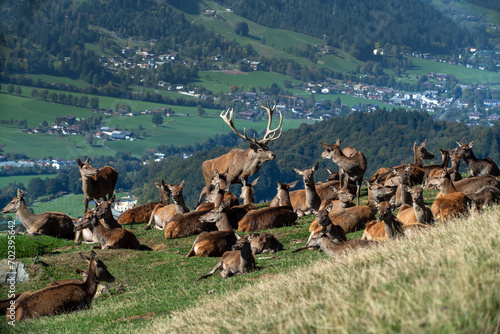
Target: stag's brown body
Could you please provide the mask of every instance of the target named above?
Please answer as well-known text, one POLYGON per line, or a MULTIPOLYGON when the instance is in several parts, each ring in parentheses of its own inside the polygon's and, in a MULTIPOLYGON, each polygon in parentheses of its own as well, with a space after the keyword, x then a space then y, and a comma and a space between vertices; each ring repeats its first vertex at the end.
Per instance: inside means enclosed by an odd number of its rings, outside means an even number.
POLYGON ((199 196, 198 205, 201 203, 203 196, 210 193, 212 189, 212 181, 215 175, 215 171, 228 171, 226 180, 228 184, 240 183, 247 182, 249 177, 258 172, 261 166, 264 162, 275 159, 275 154, 269 150, 267 146, 269 142, 276 140, 281 136, 281 131, 277 137, 276 134, 280 130, 282 123, 282 117, 280 113, 280 122, 277 128, 271 130, 272 117, 276 107, 276 105, 272 108, 268 105, 267 107, 263 105, 261 107, 265 109, 268 113, 268 124, 266 132, 262 140, 251 139, 246 134, 246 131, 243 136, 234 126, 234 112, 231 108, 222 112, 220 116, 237 136, 246 140, 249 142, 250 148, 245 150, 235 148, 220 157, 209 160, 202 163, 202 172, 205 179, 205 186, 199 196))
POLYGON ((73 231, 75 219, 65 214, 58 212, 47 212, 39 214, 32 214, 28 209, 24 197, 24 192, 20 189, 18 189, 16 198, 15 196, 10 203, 2 209, 2 213, 16 213, 23 226, 27 229, 27 233, 31 235, 47 235, 59 238, 71 239, 75 236, 73 231))
POLYGON ((44 288, 33 293, 29 292, 25 292, 16 300, 15 307, 15 320, 20 321, 25 319, 36 318, 43 316, 51 316, 62 313, 89 308, 96 292, 98 283, 95 259, 97 256, 93 252, 88 269, 88 275, 85 281, 77 283, 68 283, 44 288))
POLYGON ((90 158, 83 162, 79 159, 77 160, 82 180, 82 190, 84 195, 85 213, 88 209, 89 201, 93 199, 102 199, 106 200, 111 198, 113 195, 115 186, 118 179, 118 172, 113 167, 105 166, 99 169, 96 169, 89 164, 90 158))

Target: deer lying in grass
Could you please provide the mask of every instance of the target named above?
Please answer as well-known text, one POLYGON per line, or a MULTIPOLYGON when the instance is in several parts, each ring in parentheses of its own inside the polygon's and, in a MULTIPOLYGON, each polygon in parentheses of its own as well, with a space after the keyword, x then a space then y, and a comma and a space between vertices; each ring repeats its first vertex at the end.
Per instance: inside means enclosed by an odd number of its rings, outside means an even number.
MULTIPOLYGON (((454 182, 451 180, 451 176, 447 168, 446 171, 453 186, 457 191, 465 193, 467 195, 473 194, 477 192, 482 188, 486 186, 491 186, 500 189, 500 181, 494 177, 490 175, 485 175, 473 177, 468 177, 462 180, 454 182)), ((438 187, 441 182, 441 178, 443 177, 443 171, 441 171, 441 174, 433 177, 428 183, 429 186, 433 186, 438 187)), ((436 198, 442 197, 445 192, 441 191, 437 194, 436 198)))
POLYGON ((442 156, 442 161, 440 165, 425 165, 421 167, 424 171, 424 175, 423 182, 424 184, 429 177, 429 175, 434 171, 441 171, 443 168, 448 166, 450 159, 450 151, 441 149, 442 148, 438 148, 442 156))
POLYGON ((252 253, 254 255, 265 253, 274 253, 283 250, 283 246, 273 234, 261 232, 262 233, 256 233, 248 234, 242 237, 248 239, 250 235, 252 238, 250 242, 252 253))
POLYGON ((367 188, 368 192, 368 197, 369 201, 370 199, 378 203, 385 201, 388 201, 395 195, 397 187, 395 186, 388 186, 377 183, 371 183, 365 179, 364 183, 367 188))
POLYGON ((304 191, 295 191, 290 194, 290 198, 293 209, 297 213, 298 217, 301 217, 315 212, 318 210, 321 203, 321 199, 316 190, 316 186, 314 180, 314 174, 318 169, 318 161, 312 168, 303 170, 298 169, 294 167, 294 171, 298 174, 302 176, 303 182, 305 187, 304 191))
POLYGON ((118 179, 118 172, 113 168, 109 166, 105 166, 99 169, 94 168, 90 164, 90 158, 87 158, 87 160, 83 162, 79 159, 77 161, 82 179, 82 188, 84 196, 85 212, 88 210, 89 201, 93 199, 110 199, 113 195, 115 186, 118 179))
POLYGON ((404 170, 398 170, 391 168, 391 172, 395 175, 398 181, 397 187, 394 196, 390 201, 395 207, 399 207, 405 204, 410 205, 412 204, 411 195, 408 190, 410 186, 410 179, 412 166, 408 163, 404 170))
POLYGON ((500 176, 500 170, 495 162, 491 158, 477 159, 473 153, 472 148, 475 144, 473 140, 468 144, 463 144, 457 141, 459 147, 453 150, 455 154, 459 154, 464 161, 470 169, 470 173, 469 177, 487 175, 500 176))
MULTIPOLYGON (((424 160, 429 160, 434 158, 434 155, 429 152, 425 149, 426 141, 425 139, 419 146, 415 141, 413 146, 414 156, 414 163, 411 164, 412 167, 411 176, 410 176, 412 184, 422 184, 425 173, 421 167, 424 166, 424 160)), ((376 173, 372 175, 368 182, 372 183, 376 182, 379 183, 383 183, 393 175, 390 168, 383 167, 378 169, 376 173)), ((408 164, 403 164, 398 166, 392 167, 396 170, 404 170, 408 164)))
MULTIPOLYGON (((460 165, 460 161, 461 159, 459 154, 452 154, 450 159, 451 161, 451 167, 447 168, 448 172, 450 175, 450 179, 455 182, 455 181, 459 181, 463 179, 459 171, 460 165)), ((432 184, 432 180, 439 177, 442 171, 442 167, 441 169, 435 169, 431 170, 427 178, 426 184, 427 184, 430 189, 434 189, 435 187, 433 183, 432 184)))
POLYGON ((472 206, 472 201, 464 192, 457 190, 450 178, 450 176, 446 168, 443 168, 440 178, 433 179, 437 183, 437 187, 441 190, 442 196, 436 198, 431 207, 432 212, 435 219, 445 221, 458 216, 463 215, 468 213, 472 206))
MULTIPOLYGON (((298 182, 298 180, 291 183, 285 184, 287 183, 281 183, 277 181, 278 188, 277 186, 277 194, 272 200, 270 204, 270 207, 286 206, 293 207, 291 197, 294 192, 290 192, 290 189, 294 188, 295 186, 298 182)), ((299 191, 304 191, 305 193, 305 190, 301 190, 299 191)))
POLYGON ((174 203, 166 206, 158 205, 156 206, 151 214, 150 219, 145 229, 147 230, 151 228, 151 225, 160 230, 163 230, 170 220, 177 214, 181 214, 186 213, 190 211, 188 207, 186 206, 182 192, 183 188, 185 184, 184 179, 180 185, 170 184, 166 185, 170 191, 173 199, 174 203))
POLYGON ((367 223, 375 219, 376 207, 370 202, 366 205, 360 205, 337 210, 338 211, 330 211, 329 216, 333 224, 341 226, 345 233, 350 233, 355 231, 364 229, 366 224, 367 223))
MULTIPOLYGON (((83 282, 73 282, 44 288, 33 293, 27 292, 21 294, 15 303, 15 321, 20 321, 25 319, 36 318, 44 316, 52 316, 57 314, 70 312, 89 308, 97 289, 98 283, 96 263, 98 259, 96 253, 91 250, 91 258, 88 269, 88 274, 86 278, 83 282)), ((7 319, 10 320, 10 315, 7 319)))
POLYGON ((500 190, 492 186, 483 186, 480 190, 473 194, 469 194, 468 197, 474 202, 477 209, 481 209, 494 204, 500 204, 500 190))
POLYGON ((131 231, 121 228, 110 229, 105 227, 100 221, 95 211, 87 211, 82 218, 80 222, 76 225, 75 230, 77 231, 88 228, 92 232, 93 240, 100 244, 100 248, 105 249, 116 249, 120 248, 131 249, 140 249, 140 244, 135 235, 131 231))
MULTIPOLYGON (((356 192, 357 204, 359 206, 359 200, 360 190, 363 179, 363 177, 367 167, 367 161, 364 155, 359 151, 353 148, 349 156, 343 153, 338 144, 329 145, 325 143, 321 143, 321 144, 325 150, 321 155, 322 159, 332 159, 332 161, 338 165, 342 172, 346 174, 346 184, 348 179, 352 179, 356 184, 357 188, 356 192)), ((342 179, 341 184, 342 187, 342 179)))
POLYGON ((255 270, 256 266, 255 263, 255 259, 252 253, 251 246, 250 244, 253 238, 251 235, 247 238, 238 240, 232 247, 232 251, 228 251, 223 254, 220 261, 217 264, 209 273, 198 278, 197 281, 213 275, 217 270, 222 269, 221 276, 224 278, 239 274, 243 274, 255 270))
POLYGON ((229 201, 215 209, 210 211, 199 217, 199 221, 203 224, 211 224, 217 227, 218 231, 202 231, 195 240, 191 248, 186 257, 197 256, 201 256, 216 257, 221 256, 224 252, 229 251, 239 238, 239 237, 233 230, 228 217, 229 201))
MULTIPOLYGON (((333 216, 335 212, 340 212, 345 209, 355 207, 355 204, 351 201, 354 199, 354 195, 346 188, 344 187, 338 190, 334 187, 332 187, 333 191, 336 192, 339 199, 332 201, 323 201, 321 205, 320 209, 326 209, 333 216)), ((316 218, 311 224, 309 228, 309 232, 314 231, 318 226, 318 221, 316 218)))
POLYGON ((339 226, 333 223, 329 216, 328 210, 322 209, 317 212, 316 220, 319 222, 317 228, 313 230, 305 246, 293 251, 296 252, 301 250, 314 248, 318 247, 325 252, 328 256, 333 257, 338 255, 341 253, 350 251, 375 244, 374 242, 363 240, 347 240, 344 230, 339 226))
MULTIPOLYGON (((121 226, 116 220, 113 216, 112 211, 112 204, 115 200, 114 194, 111 199, 106 201, 101 201, 95 200, 96 205, 95 210, 96 215, 100 222, 104 227, 108 229, 121 228, 121 226)), ((80 238, 82 238, 84 244, 89 244, 97 242, 93 236, 90 229, 86 228, 75 232, 75 243, 80 245, 80 238)))
POLYGON ((413 206, 406 204, 401 206, 397 215, 397 219, 399 219, 403 225, 413 225, 417 223, 421 224, 430 225, 434 225, 434 218, 431 209, 425 206, 423 195, 423 189, 420 185, 411 189, 408 188, 407 191, 411 194, 413 206))
MULTIPOLYGON (((231 206, 237 206, 240 204, 238 199, 229 189, 230 185, 227 181, 228 169, 224 173, 220 173, 216 170, 211 184, 213 190, 205 196, 205 202, 203 202, 196 207, 195 211, 202 211, 211 210, 219 206, 222 200, 224 202, 230 201, 231 206)), ((246 185, 246 181, 244 180, 244 186, 242 186, 242 190, 252 186, 250 185, 246 185)))
POLYGON ((148 222, 155 207, 158 205, 166 206, 170 204, 170 190, 162 179, 161 183, 153 182, 153 183, 160 193, 160 198, 159 202, 153 202, 140 205, 127 210, 122 213, 118 218, 118 224, 128 224, 148 222))
POLYGON ((23 226, 26 228, 28 234, 32 236, 39 235, 46 235, 59 238, 71 239, 75 236, 73 231, 75 219, 65 214, 58 212, 46 212, 39 214, 33 214, 29 211, 24 198, 24 191, 17 189, 17 196, 13 198, 11 202, 2 209, 2 213, 16 213, 23 226))
MULTIPOLYGON (((116 280, 113 276, 108 270, 106 265, 100 260, 96 257, 95 261, 96 269, 97 280, 100 282, 113 282, 116 280)), ((83 270, 76 269, 76 273, 82 276, 82 279, 65 279, 54 281, 48 284, 47 287, 57 286, 69 283, 83 283, 87 279, 89 270, 81 271, 83 270)), ((7 308, 14 304, 21 294, 22 293, 18 293, 8 299, 0 301, 0 315, 6 314, 7 308)), ((80 251, 79 255, 90 265, 91 258, 84 256, 80 251)))

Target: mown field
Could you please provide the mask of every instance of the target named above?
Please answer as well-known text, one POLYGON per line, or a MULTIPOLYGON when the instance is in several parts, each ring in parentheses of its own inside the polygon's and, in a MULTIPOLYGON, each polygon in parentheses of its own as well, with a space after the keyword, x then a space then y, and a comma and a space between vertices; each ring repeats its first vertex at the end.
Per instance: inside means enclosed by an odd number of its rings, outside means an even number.
MULTIPOLYGON (((269 230, 284 244, 284 252, 257 256, 258 271, 222 280, 218 275, 195 283, 196 278, 210 271, 217 262, 217 258, 185 258, 195 237, 164 240, 162 231, 154 230, 144 231, 144 224, 124 226, 136 234, 141 243, 150 247, 153 251, 115 250, 97 250, 98 254, 117 281, 105 284, 110 292, 96 298, 89 310, 17 323, 15 328, 8 326, 4 318, 0 319, 0 327, 6 332, 21 333, 80 333, 93 332, 122 333, 127 332, 162 333, 253 333, 358 332, 383 333, 406 332, 447 333, 494 333, 500 329, 500 280, 500 256, 498 252, 500 236, 500 208, 496 207, 481 214, 443 224, 409 238, 389 241, 374 248, 333 258, 316 251, 291 252, 305 243, 312 216, 300 219, 296 226, 269 230)), ((16 287, 17 291, 36 290, 57 279, 76 278, 75 268, 85 269, 86 265, 77 254, 81 251, 88 254, 90 246, 47 237, 34 238, 18 235, 16 239, 17 259, 26 264, 31 280, 16 287), (45 264, 34 264, 33 259, 37 252, 45 264)), ((425 192, 426 205, 432 203, 436 192, 425 192)), ((348 235, 349 239, 361 237, 361 231, 348 235)), ((6 288, 0 288, 0 296, 6 295, 6 288)), ((366 191, 363 187, 362 200, 366 202, 366 191)), ((0 236, 0 242, 6 242, 5 234, 0 236)))

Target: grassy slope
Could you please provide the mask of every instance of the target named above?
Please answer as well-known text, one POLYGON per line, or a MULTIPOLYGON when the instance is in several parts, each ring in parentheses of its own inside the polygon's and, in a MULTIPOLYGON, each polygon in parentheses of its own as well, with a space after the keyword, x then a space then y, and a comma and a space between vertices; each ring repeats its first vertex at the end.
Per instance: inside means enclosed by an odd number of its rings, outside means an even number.
MULTIPOLYGON (((135 157, 142 157, 146 148, 154 148, 160 145, 192 145, 198 142, 202 142, 216 134, 230 131, 218 117, 219 110, 206 109, 208 118, 196 118, 196 110, 190 107, 170 106, 179 116, 169 118, 164 116, 164 124, 156 128, 151 122, 152 116, 148 115, 133 117, 121 117, 116 116, 102 119, 106 125, 136 132, 140 123, 148 133, 148 137, 134 142, 116 141, 107 141, 102 147, 102 140, 98 140, 95 147, 87 145, 85 136, 30 135, 23 132, 18 128, 0 127, 0 142, 5 145, 4 152, 23 152, 31 158, 39 158, 51 156, 64 159, 71 159, 84 156, 113 155, 119 151, 130 151, 135 157), (195 117, 180 116, 187 114, 195 117)), ((84 118, 94 115, 89 109, 80 108, 51 103, 33 99, 27 96, 31 93, 30 87, 22 86, 23 93, 20 97, 6 94, 0 94, 0 119, 28 119, 28 127, 37 127, 45 120, 51 125, 55 118, 69 114, 84 118)), ((141 111, 166 105, 161 104, 104 97, 99 97, 99 106, 113 108, 119 101, 129 104, 133 111, 141 111)), ((259 131, 266 128, 267 121, 253 122, 238 120, 237 128, 250 127, 259 131)), ((304 122, 312 122, 302 120, 286 119, 283 123, 283 130, 296 128, 304 122)), ((57 94, 61 92, 54 90, 57 94)), ((72 94, 78 96, 82 94, 72 94)))
POLYGON ((10 184, 15 182, 19 182, 24 184, 27 186, 29 182, 32 178, 38 177, 44 180, 55 176, 55 174, 43 174, 41 175, 28 175, 8 176, 4 176, 0 177, 0 189, 10 184))
MULTIPOLYGON (((499 311, 500 298, 497 274, 500 269, 500 258, 497 251, 500 238, 500 208, 470 220, 451 222, 409 239, 392 241, 373 249, 329 260, 323 253, 307 251, 296 253, 290 252, 304 243, 308 235, 310 216, 300 220, 298 226, 271 230, 285 246, 285 250, 274 255, 258 255, 259 271, 223 280, 219 275, 196 283, 194 279, 210 270, 218 260, 213 258, 184 258, 195 237, 164 241, 161 230, 145 231, 142 224, 125 227, 134 232, 142 243, 154 248, 152 252, 124 250, 103 250, 97 252, 117 279, 114 283, 107 284, 111 294, 94 299, 91 310, 18 323, 15 332, 81 333, 90 331, 116 333, 141 331, 148 332, 342 332, 449 332, 492 332, 500 327, 500 320, 494 317, 499 311)), ((74 277, 74 268, 84 268, 85 264, 76 256, 79 251, 88 252, 89 245, 76 246, 70 241, 59 241, 49 237, 37 238, 35 245, 26 236, 17 236, 18 259, 26 263, 33 280, 17 286, 17 291, 36 290, 53 280, 74 277), (49 266, 31 264, 36 251, 49 266)), ((426 193, 426 203, 432 202, 436 192, 426 193)), ((7 294, 5 288, 0 288, 0 296, 7 294)), ((359 231, 348 238, 360 238, 359 231)), ((0 328, 5 326, 5 320, 0 318, 0 328)), ((0 236, 0 242, 4 243, 6 236, 0 236)))

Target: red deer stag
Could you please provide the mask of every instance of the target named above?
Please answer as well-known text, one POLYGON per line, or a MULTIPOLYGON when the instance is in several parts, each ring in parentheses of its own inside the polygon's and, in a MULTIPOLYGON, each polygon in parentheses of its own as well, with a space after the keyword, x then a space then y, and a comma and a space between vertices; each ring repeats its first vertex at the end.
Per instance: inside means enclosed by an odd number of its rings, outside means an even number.
POLYGON ((84 205, 85 203, 84 213, 88 210, 89 201, 92 199, 102 199, 106 200, 112 197, 116 183, 118 179, 118 172, 113 168, 109 166, 105 166, 99 169, 94 168, 90 164, 90 158, 83 162, 79 159, 77 161, 82 179, 82 188, 84 196, 84 205))
POLYGON ((11 202, 5 206, 2 210, 3 213, 16 213, 16 214, 29 235, 46 235, 60 238, 71 239, 75 236, 73 230, 74 229, 75 219, 65 214, 57 212, 46 212, 38 214, 33 214, 29 211, 24 198, 24 191, 17 189, 17 196, 13 198, 11 202))
MULTIPOLYGON (((419 146, 415 141, 413 146, 414 156, 414 163, 410 164, 412 165, 411 180, 412 184, 422 184, 425 173, 421 167, 424 166, 424 160, 429 160, 434 158, 434 155, 428 152, 425 148, 427 138, 419 146)), ((376 173, 369 179, 370 183, 376 182, 381 183, 385 182, 388 177, 389 179, 392 175, 390 168, 383 167, 378 169, 376 173)), ((401 170, 406 168, 407 164, 403 164, 398 166, 392 167, 397 170, 401 170)))
POLYGON ((276 104, 272 109, 268 103, 267 107, 263 105, 261 107, 267 111, 268 115, 268 123, 266 132, 261 140, 251 139, 247 136, 245 130, 243 135, 234 127, 234 112, 232 108, 222 112, 220 116, 236 135, 248 141, 251 148, 244 150, 235 148, 220 157, 209 160, 202 163, 202 170, 205 181, 205 186, 202 190, 198 202, 198 206, 201 202, 203 196, 211 192, 211 183, 216 169, 220 171, 224 170, 228 170, 227 180, 228 184, 241 183, 248 180, 248 178, 259 171, 261 165, 265 162, 275 158, 275 154, 268 149, 269 142, 276 140, 281 136, 282 116, 280 112, 280 122, 277 128, 271 130, 272 119, 276 104), (280 131, 278 135, 275 135, 280 131))
POLYGON ((151 214, 155 207, 158 205, 166 206, 170 204, 170 190, 165 183, 163 179, 160 183, 153 181, 153 183, 160 193, 160 198, 159 202, 153 202, 140 205, 127 210, 122 213, 118 218, 118 224, 131 224, 147 222, 149 221, 151 214))
POLYGON ((364 155, 359 151, 352 149, 352 153, 348 156, 344 154, 339 145, 335 144, 330 145, 325 143, 321 143, 322 147, 326 150, 320 156, 325 159, 330 159, 339 166, 346 175, 346 184, 348 179, 353 180, 356 184, 357 188, 356 193, 357 203, 359 206, 359 200, 360 190, 363 179, 363 177, 367 167, 367 161, 364 155))
POLYGON ((96 253, 91 250, 91 258, 88 269, 88 274, 86 278, 83 282, 73 282, 44 288, 33 293, 27 292, 21 294, 15 303, 15 313, 12 320, 10 315, 7 316, 8 320, 20 321, 25 319, 36 318, 44 316, 52 316, 57 314, 70 312, 89 308, 97 290, 98 282, 96 263, 98 260, 96 253))
POLYGON ((82 218, 80 222, 76 225, 75 230, 77 231, 88 228, 92 232, 93 240, 100 244, 100 248, 105 249, 117 249, 121 248, 128 249, 140 249, 141 246, 135 235, 130 231, 122 228, 108 229, 100 222, 95 211, 87 211, 82 218))
POLYGON ((500 176, 500 170, 495 162, 491 158, 477 159, 473 153, 472 148, 475 144, 473 140, 468 144, 463 144, 457 141, 459 147, 453 150, 455 154, 459 154, 464 161, 470 169, 470 173, 469 177, 487 175, 500 176))
POLYGON ((255 263, 255 259, 252 253, 251 247, 252 235, 247 238, 241 238, 232 246, 232 250, 226 252, 222 255, 221 259, 213 269, 209 273, 198 278, 197 280, 203 279, 208 277, 214 275, 217 270, 222 269, 221 276, 224 278, 239 274, 243 274, 255 270, 256 266, 255 263))
POLYGON ((151 214, 149 221, 145 229, 147 230, 151 228, 152 224, 156 229, 163 230, 171 219, 177 214, 182 214, 187 213, 191 210, 185 204, 183 195, 182 191, 185 184, 184 179, 180 185, 170 184, 166 184, 171 193, 172 198, 175 203, 165 206, 160 204, 156 206, 151 214))

